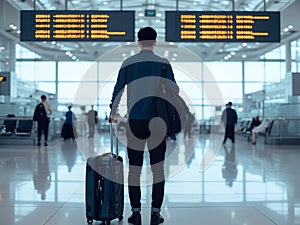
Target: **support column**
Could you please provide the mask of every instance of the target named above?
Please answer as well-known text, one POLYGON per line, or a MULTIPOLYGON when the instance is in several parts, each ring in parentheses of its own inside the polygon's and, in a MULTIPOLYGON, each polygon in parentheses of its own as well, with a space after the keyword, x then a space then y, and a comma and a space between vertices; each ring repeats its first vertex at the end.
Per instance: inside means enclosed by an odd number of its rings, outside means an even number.
POLYGON ((201 79, 201 85, 202 97, 201 101, 202 99, 201 103, 202 109, 202 113, 201 117, 202 116, 201 118, 203 121, 204 117, 204 113, 205 115, 204 110, 204 94, 205 96, 204 87, 204 67, 205 65, 203 61, 201 62, 202 64, 201 79))
POLYGON ((56 107, 55 111, 59 110, 58 109, 58 93, 59 95, 58 86, 58 61, 55 61, 55 97, 56 107))
POLYGON ((285 56, 286 60, 286 73, 291 72, 292 70, 292 66, 291 51, 291 42, 287 42, 289 43, 286 43, 286 58, 285 56))
POLYGON ((0 30, 5 30, 6 16, 6 4, 5 0, 0 0, 0 30))
POLYGON ((245 87, 245 63, 243 60, 242 65, 242 88, 243 104, 243 110, 245 113, 246 108, 248 112, 248 110, 246 102, 245 87))
POLYGON ((10 72, 15 72, 16 62, 16 52, 15 54, 16 48, 16 42, 12 40, 10 40, 9 43, 9 68, 8 68, 10 72))

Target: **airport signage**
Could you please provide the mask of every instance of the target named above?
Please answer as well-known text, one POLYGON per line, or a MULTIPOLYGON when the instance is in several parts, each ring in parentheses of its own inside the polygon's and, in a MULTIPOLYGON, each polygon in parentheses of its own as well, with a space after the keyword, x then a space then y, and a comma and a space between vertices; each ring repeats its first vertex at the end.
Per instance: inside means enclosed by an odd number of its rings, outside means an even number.
POLYGON ((134 41, 135 37, 134 31, 135 11, 62 11, 64 10, 55 11, 23 10, 21 13, 21 31, 20 40, 23 41, 106 41, 123 42, 134 41))
POLYGON ((217 11, 166 11, 166 31, 165 40, 171 42, 280 42, 280 12, 261 12, 217 11))

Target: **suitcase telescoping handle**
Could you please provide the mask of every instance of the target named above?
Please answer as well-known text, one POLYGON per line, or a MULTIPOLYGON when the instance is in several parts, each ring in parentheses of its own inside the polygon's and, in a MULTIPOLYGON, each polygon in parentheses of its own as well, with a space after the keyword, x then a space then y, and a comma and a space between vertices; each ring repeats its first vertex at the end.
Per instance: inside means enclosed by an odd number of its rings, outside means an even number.
MULTIPOLYGON (((118 147, 118 140, 117 135, 114 134, 113 126, 113 122, 111 122, 110 125, 110 139, 111 145, 110 143, 111 149, 111 153, 113 156, 114 150, 114 135, 115 137, 115 146, 116 152, 116 156, 117 158, 119 154, 118 147)), ((118 124, 114 123, 116 125, 116 129, 117 129, 117 125, 118 124)), ((117 130, 116 131, 117 133, 117 130)))

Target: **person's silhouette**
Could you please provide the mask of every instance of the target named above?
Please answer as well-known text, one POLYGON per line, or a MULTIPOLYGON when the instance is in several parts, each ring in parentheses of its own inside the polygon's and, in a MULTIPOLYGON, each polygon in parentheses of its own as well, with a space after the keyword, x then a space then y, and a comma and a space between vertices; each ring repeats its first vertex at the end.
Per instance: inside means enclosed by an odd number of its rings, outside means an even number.
POLYGON ((62 145, 61 150, 67 166, 68 168, 68 172, 71 172, 72 169, 75 164, 77 157, 77 143, 75 142, 63 142, 62 145))
POLYGON ((41 194, 41 200, 45 200, 46 198, 46 191, 50 188, 51 182, 51 175, 49 169, 48 154, 46 150, 42 155, 40 148, 37 154, 37 168, 33 175, 33 179, 34 185, 35 190, 37 190, 38 194, 41 194))
POLYGON ((235 157, 235 148, 234 143, 231 147, 230 152, 228 149, 224 144, 223 148, 224 146, 225 155, 225 159, 224 163, 222 167, 222 175, 225 180, 226 186, 227 184, 230 188, 231 187, 233 186, 233 182, 236 180, 238 171, 237 167, 237 163, 235 157))

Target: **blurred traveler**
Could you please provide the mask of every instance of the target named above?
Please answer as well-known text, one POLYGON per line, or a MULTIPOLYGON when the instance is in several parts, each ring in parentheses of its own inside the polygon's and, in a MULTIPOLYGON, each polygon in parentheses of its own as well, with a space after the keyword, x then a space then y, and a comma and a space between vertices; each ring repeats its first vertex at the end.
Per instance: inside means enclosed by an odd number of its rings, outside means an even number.
POLYGON ((225 129, 225 133, 223 143, 224 145, 226 142, 227 138, 230 138, 233 144, 235 141, 235 133, 234 128, 238 118, 237 119, 237 114, 235 110, 231 108, 232 106, 232 102, 228 102, 226 105, 226 108, 223 112, 221 117, 221 121, 224 123, 225 129))
POLYGON ((265 133, 267 128, 268 128, 269 122, 270 121, 266 118, 267 119, 264 119, 260 125, 252 129, 252 137, 253 145, 255 145, 256 144, 257 134, 261 132, 261 133, 265 133))
POLYGON ((87 116, 87 120, 89 128, 89 136, 87 137, 92 138, 94 137, 95 127, 95 126, 98 122, 98 115, 97 110, 96 112, 93 108, 95 107, 92 105, 91 104, 91 109, 88 111, 87 116))
POLYGON ((68 106, 68 111, 65 115, 66 119, 62 129, 61 136, 64 140, 69 139, 75 139, 76 135, 77 137, 76 130, 76 126, 75 128, 74 124, 77 119, 75 115, 71 110, 72 106, 68 106))
POLYGON ((35 109, 33 117, 33 121, 36 121, 38 124, 38 133, 37 135, 38 141, 37 145, 40 146, 41 144, 41 139, 42 131, 44 134, 44 145, 47 146, 49 124, 50 122, 50 116, 52 113, 52 111, 46 100, 47 99, 45 95, 42 95, 41 98, 41 103, 38 104, 35 109))

